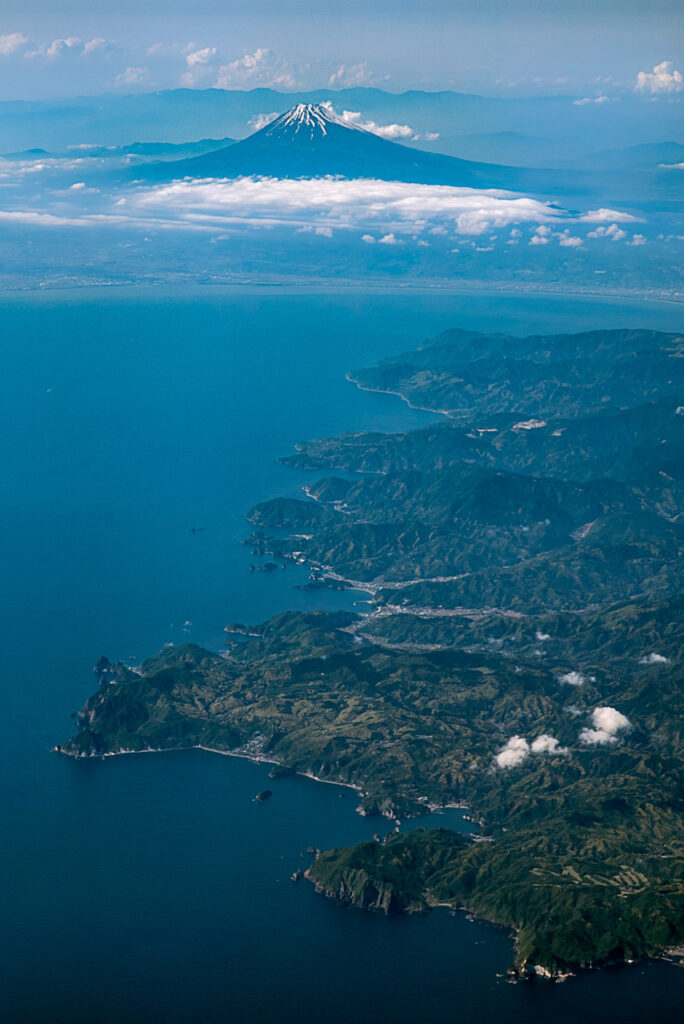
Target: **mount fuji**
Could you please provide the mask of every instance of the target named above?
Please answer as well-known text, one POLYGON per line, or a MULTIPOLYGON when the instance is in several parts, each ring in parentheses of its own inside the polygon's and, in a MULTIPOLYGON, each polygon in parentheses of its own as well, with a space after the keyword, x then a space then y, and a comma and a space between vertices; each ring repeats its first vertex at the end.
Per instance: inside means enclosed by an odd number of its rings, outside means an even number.
POLYGON ((135 173, 137 177, 167 180, 185 177, 199 178, 257 176, 281 178, 313 178, 331 175, 346 178, 371 178, 428 184, 511 189, 533 187, 528 169, 478 163, 418 150, 383 138, 364 128, 341 118, 326 105, 298 103, 264 127, 237 143, 193 158, 153 165, 135 173))

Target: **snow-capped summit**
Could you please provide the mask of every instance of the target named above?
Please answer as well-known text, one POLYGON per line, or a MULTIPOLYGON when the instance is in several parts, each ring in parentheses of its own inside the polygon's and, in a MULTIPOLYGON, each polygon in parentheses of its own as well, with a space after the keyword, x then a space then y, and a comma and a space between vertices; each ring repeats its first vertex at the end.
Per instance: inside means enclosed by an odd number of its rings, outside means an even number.
POLYGON ((312 140, 320 135, 326 136, 332 126, 366 134, 365 130, 343 119, 337 115, 329 104, 319 104, 299 103, 262 128, 261 133, 270 137, 286 137, 300 134, 312 140))

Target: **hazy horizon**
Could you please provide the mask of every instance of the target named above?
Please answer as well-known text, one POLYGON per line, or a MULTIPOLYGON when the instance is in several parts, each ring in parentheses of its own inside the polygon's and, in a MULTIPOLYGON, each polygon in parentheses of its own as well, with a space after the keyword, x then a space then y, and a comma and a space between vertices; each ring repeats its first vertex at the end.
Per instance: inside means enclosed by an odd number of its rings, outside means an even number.
POLYGON ((558 0, 527 0, 511 5, 492 0, 431 3, 429 12, 416 0, 398 5, 382 0, 371 5, 300 2, 295 6, 260 0, 248 9, 234 1, 201 0, 191 6, 176 0, 142 2, 99 0, 29 0, 18 9, 5 12, 0 20, 0 95, 7 100, 155 91, 180 87, 242 89, 270 87, 285 91, 365 85, 400 92, 410 89, 464 91, 492 96, 566 95, 604 104, 625 96, 638 96, 646 101, 681 102, 684 30, 681 5, 671 0, 658 0, 645 10, 641 4, 611 0, 573 2, 570 9, 558 0))

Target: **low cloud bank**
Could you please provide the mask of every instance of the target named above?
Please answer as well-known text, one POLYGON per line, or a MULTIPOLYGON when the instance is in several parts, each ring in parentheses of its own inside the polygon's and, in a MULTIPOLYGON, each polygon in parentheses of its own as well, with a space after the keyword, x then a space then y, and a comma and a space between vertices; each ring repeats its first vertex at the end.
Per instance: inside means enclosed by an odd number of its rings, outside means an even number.
POLYGON ((475 235, 521 223, 555 222, 565 215, 563 210, 549 203, 501 190, 418 184, 376 179, 340 179, 329 177, 305 180, 245 177, 236 179, 186 179, 136 193, 135 201, 139 207, 161 209, 180 217, 231 216, 241 219, 250 216, 267 216, 283 222, 323 215, 330 226, 351 228, 360 224, 380 223, 387 234, 403 230, 421 231, 428 220, 447 220, 460 235, 475 235))

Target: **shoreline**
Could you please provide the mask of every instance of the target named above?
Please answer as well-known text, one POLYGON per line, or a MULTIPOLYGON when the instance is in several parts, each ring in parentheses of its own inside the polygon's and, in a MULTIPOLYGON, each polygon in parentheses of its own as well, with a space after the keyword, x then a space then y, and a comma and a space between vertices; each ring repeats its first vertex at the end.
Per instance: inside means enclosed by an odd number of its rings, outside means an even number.
MULTIPOLYGON (((58 744, 50 748, 50 752, 78 761, 99 760, 135 755, 164 754, 197 750, 212 754, 245 760, 255 765, 272 765, 287 769, 289 777, 305 778, 317 783, 331 785, 351 790, 358 796, 365 796, 363 788, 358 784, 320 777, 309 771, 297 771, 277 760, 261 756, 209 747, 199 744, 192 744, 187 746, 115 750, 88 754, 76 753, 64 749, 58 744)), ((450 810, 471 811, 470 806, 462 802, 448 802, 441 804, 427 802, 423 804, 429 814, 450 810)), ((419 820, 425 815, 417 814, 403 814, 403 820, 419 820)), ((378 812, 378 816, 390 822, 396 822, 396 817, 378 812)), ((357 807, 355 812, 364 817, 369 816, 357 807)), ((420 798, 415 798, 417 803, 421 803, 420 798)))
MULTIPOLYGON (((101 753, 82 754, 64 750, 60 744, 51 747, 50 752, 70 758, 75 761, 101 760, 132 755, 155 754, 164 754, 197 750, 212 754, 242 759, 257 765, 272 765, 284 768, 291 772, 292 776, 299 776, 319 783, 333 785, 352 790, 359 795, 363 795, 363 788, 356 784, 330 779, 325 779, 306 771, 297 771, 279 761, 270 758, 233 751, 207 747, 201 744, 192 744, 187 746, 114 750, 101 753)), ((443 805, 445 809, 450 805, 443 805)))
POLYGON ((348 372, 345 375, 345 379, 356 386, 359 390, 371 393, 389 395, 399 398, 413 410, 443 416, 450 420, 453 420, 452 412, 448 410, 444 410, 418 406, 413 404, 410 399, 398 391, 394 391, 389 389, 375 388, 363 385, 348 372))
POLYGON ((503 296, 536 298, 553 296, 562 299, 589 299, 619 302, 623 301, 663 303, 679 307, 684 305, 684 292, 655 292, 651 290, 597 289, 589 287, 563 290, 556 285, 548 287, 526 284, 518 286, 512 282, 469 281, 466 287, 461 287, 448 278, 434 278, 431 283, 407 281, 400 284, 383 281, 371 282, 354 279, 345 282, 335 279, 330 281, 329 286, 292 280, 272 281, 247 280, 218 282, 161 280, 144 284, 106 280, 48 284, 41 282, 19 286, 0 287, 0 299, 19 299, 42 294, 49 298, 58 293, 72 296, 74 292, 121 293, 152 293, 165 291, 171 296, 177 296, 180 287, 185 292, 246 294, 253 292, 276 295, 361 293, 370 295, 388 293, 421 295, 479 295, 494 294, 503 296))

